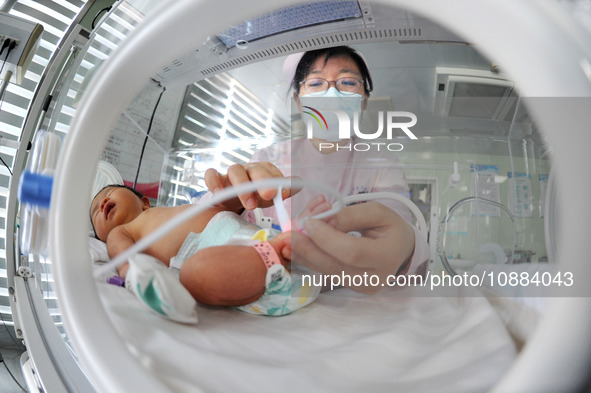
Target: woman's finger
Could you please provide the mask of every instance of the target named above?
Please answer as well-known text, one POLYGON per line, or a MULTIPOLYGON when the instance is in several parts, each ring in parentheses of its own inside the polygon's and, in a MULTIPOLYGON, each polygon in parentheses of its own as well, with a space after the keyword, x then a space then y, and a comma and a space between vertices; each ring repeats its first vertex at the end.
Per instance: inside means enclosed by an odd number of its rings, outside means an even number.
POLYGON ((314 271, 324 274, 340 274, 344 269, 344 265, 337 259, 318 248, 316 244, 309 239, 306 235, 298 232, 291 232, 290 245, 292 261, 299 263, 309 268, 314 271))
POLYGON ((349 287, 359 292, 366 293, 374 293, 381 289, 380 283, 375 286, 375 280, 366 280, 370 276, 378 276, 378 272, 373 268, 366 268, 346 265, 339 261, 335 258, 319 249, 307 236, 297 232, 291 232, 291 260, 304 265, 312 270, 321 274, 320 278, 322 285, 334 289, 333 286, 340 286, 349 287))
POLYGON ((326 203, 326 199, 323 195, 319 194, 321 195, 317 195, 310 199, 306 206, 297 218, 300 219, 308 218, 314 215, 315 214, 314 212, 318 210, 319 206, 320 206, 325 203, 326 203))
MULTIPOLYGON (((248 178, 252 181, 256 181, 261 180, 272 178, 282 178, 283 174, 273 165, 269 163, 265 162, 253 162, 255 163, 250 163, 245 166, 248 178)), ((261 201, 271 201, 275 196, 277 192, 277 188, 266 188, 256 190, 261 201)))
POLYGON ((402 219, 397 213, 385 206, 377 202, 368 202, 345 207, 334 216, 337 222, 337 228, 343 232, 356 231, 360 231, 364 229, 396 225, 402 219))
POLYGON ((381 255, 382 248, 372 239, 363 237, 357 238, 347 234, 320 220, 313 219, 303 222, 304 229, 316 246, 325 253, 334 257, 348 267, 367 268, 376 264, 376 261, 391 257, 387 255, 381 255))
POLYGON ((210 191, 214 193, 224 188, 224 184, 223 177, 218 171, 212 168, 206 170, 204 176, 205 184, 210 191))
MULTIPOLYGON (((227 173, 227 177, 228 181, 232 186, 236 186, 240 184, 248 182, 251 180, 246 169, 242 164, 236 164, 229 167, 227 173)), ((255 209, 258 205, 257 199, 254 192, 245 193, 238 196, 241 203, 247 210, 251 210, 255 209)))

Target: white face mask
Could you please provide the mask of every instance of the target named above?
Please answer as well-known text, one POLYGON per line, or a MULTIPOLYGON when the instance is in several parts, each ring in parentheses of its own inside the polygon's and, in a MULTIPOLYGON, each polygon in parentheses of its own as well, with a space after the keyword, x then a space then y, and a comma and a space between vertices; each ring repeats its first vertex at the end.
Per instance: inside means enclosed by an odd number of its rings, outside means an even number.
MULTIPOLYGON (((330 87, 326 92, 320 93, 310 93, 299 96, 302 107, 307 106, 312 107, 321 113, 325 111, 329 113, 328 111, 337 109, 346 113, 350 120, 350 125, 351 129, 348 135, 352 135, 353 120, 354 122, 356 117, 361 118, 361 105, 363 96, 359 94, 343 94, 334 87, 330 87), (331 98, 324 101, 323 98, 331 98)), ((317 132, 314 136, 320 139, 333 142, 341 140, 339 133, 339 122, 337 116, 333 114, 329 114, 324 117, 327 126, 325 130, 323 129, 321 134, 317 132)))

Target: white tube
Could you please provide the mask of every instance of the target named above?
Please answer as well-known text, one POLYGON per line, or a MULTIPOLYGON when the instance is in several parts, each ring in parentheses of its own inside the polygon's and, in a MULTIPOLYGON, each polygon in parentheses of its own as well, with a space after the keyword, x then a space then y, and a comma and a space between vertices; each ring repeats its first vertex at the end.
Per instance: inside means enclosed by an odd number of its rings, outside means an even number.
POLYGON ((288 178, 274 178, 240 184, 234 187, 227 188, 217 193, 206 203, 197 204, 192 206, 180 214, 167 221, 155 231, 151 233, 120 254, 116 258, 94 270, 94 276, 98 277, 123 264, 132 256, 145 249, 168 233, 174 228, 214 205, 241 194, 247 193, 263 188, 270 188, 279 186, 300 187, 309 187, 333 195, 337 200, 331 209, 315 216, 313 218, 320 219, 328 217, 337 213, 341 210, 344 205, 343 199, 340 193, 333 188, 326 186, 325 184, 288 178))
POLYGON ((284 205, 282 197, 282 189, 280 186, 276 195, 273 200, 280 226, 283 231, 287 231, 291 230, 291 221, 288 213, 284 205))
POLYGON ((545 198, 544 215, 544 238, 547 252, 548 262, 555 263, 557 254, 556 245, 556 234, 559 230, 558 226, 559 224, 555 216, 557 203, 556 198, 556 192, 554 178, 555 169, 551 169, 548 179, 545 198))
POLYGON ((450 188, 455 188, 461 179, 459 172, 459 165, 457 161, 453 161, 453 172, 450 176, 449 182, 450 188))
POLYGON ((228 199, 242 194, 264 188, 278 187, 278 191, 274 200, 281 227, 285 229, 289 227, 290 217, 281 200, 281 189, 286 186, 293 187, 307 187, 333 195, 337 199, 332 208, 310 218, 321 219, 329 217, 337 213, 348 203, 381 199, 393 199, 401 202, 410 209, 417 219, 421 233, 427 238, 427 227, 426 222, 421 212, 415 204, 407 198, 393 193, 383 192, 352 195, 344 198, 337 190, 322 183, 296 179, 274 178, 240 184, 234 187, 230 187, 218 192, 207 202, 194 205, 187 209, 183 213, 173 217, 153 232, 139 241, 109 262, 95 269, 94 276, 99 277, 124 263, 132 256, 145 249, 175 228, 191 218, 211 207, 228 199))

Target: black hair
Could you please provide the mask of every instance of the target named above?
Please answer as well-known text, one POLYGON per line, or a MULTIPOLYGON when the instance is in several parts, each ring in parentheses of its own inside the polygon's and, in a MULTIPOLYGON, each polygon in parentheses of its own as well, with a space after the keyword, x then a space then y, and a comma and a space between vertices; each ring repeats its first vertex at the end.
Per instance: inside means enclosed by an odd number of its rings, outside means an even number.
MULTIPOLYGON (((92 200, 92 201, 104 190, 108 188, 124 188, 134 193, 138 198, 143 199, 144 195, 136 189, 126 185, 118 184, 110 184, 101 188, 94 196, 92 200)), ((92 228, 94 236, 94 237, 98 239, 92 218, 93 217, 90 217, 90 221, 92 228)))
POLYGON ((347 46, 338 46, 334 47, 314 50, 306 52, 300 60, 298 64, 293 78, 290 85, 296 93, 299 92, 300 84, 309 73, 312 66, 317 59, 324 56, 324 63, 326 64, 330 58, 340 56, 348 56, 356 63, 361 73, 364 84, 364 90, 367 95, 373 90, 373 82, 368 68, 365 62, 358 52, 352 48, 347 46))
POLYGON ((108 188, 124 188, 129 190, 133 192, 137 197, 141 199, 145 196, 143 194, 134 188, 131 187, 126 185, 118 184, 109 184, 100 189, 94 196, 93 201, 99 193, 108 188))

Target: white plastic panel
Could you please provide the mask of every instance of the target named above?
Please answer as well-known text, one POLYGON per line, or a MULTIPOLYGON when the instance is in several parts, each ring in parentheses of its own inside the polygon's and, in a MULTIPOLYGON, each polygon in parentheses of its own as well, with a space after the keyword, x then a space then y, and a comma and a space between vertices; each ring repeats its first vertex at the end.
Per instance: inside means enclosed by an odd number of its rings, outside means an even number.
MULTIPOLYGON (((107 61, 101 74, 96 77, 81 105, 64 148, 59 165, 51 217, 53 227, 60 228, 52 234, 52 258, 58 262, 55 271, 60 303, 66 313, 66 326, 86 370, 101 391, 162 391, 163 387, 150 371, 148 362, 144 364, 128 350, 110 325, 95 291, 89 290, 93 285, 90 264, 80 263, 80 255, 88 254, 85 230, 86 195, 90 195, 92 173, 100 154, 98 140, 104 144, 115 120, 132 97, 165 62, 191 49, 219 27, 234 24, 240 19, 258 14, 278 5, 277 1, 235 2, 221 8, 218 2, 197 2, 186 0, 168 5, 155 12, 142 28, 135 31, 115 55, 107 61), (233 11, 230 15, 226 11, 229 6, 233 11)), ((447 1, 444 8, 438 0, 412 1, 397 0, 391 3, 431 17, 459 35, 466 37, 491 58, 498 59, 525 97, 591 97, 591 85, 582 65, 589 62, 589 48, 579 45, 582 32, 568 29, 568 19, 554 3, 510 0, 482 0, 476 4, 470 0, 447 1), (522 23, 524 15, 537 21, 536 25, 522 23), (561 53, 549 63, 547 53, 561 53), (503 29, 498 29, 499 21, 503 21, 503 29)), ((591 299, 558 298, 550 307, 548 315, 512 370, 498 387, 498 391, 572 391, 573 384, 581 380, 590 363, 588 330, 591 326, 591 299), (570 341, 561 339, 568 328, 570 341), (555 359, 569 359, 558 364, 555 359)), ((591 267, 575 263, 586 260, 584 225, 591 220, 587 197, 591 186, 571 175, 574 168, 591 167, 583 138, 585 125, 590 123, 588 110, 583 106, 547 107, 535 100, 530 108, 555 148, 559 188, 579 189, 567 206, 561 206, 562 219, 570 224, 562 233, 559 260, 563 261, 562 268, 572 271, 575 277, 587 278, 591 267), (565 122, 570 130, 568 137, 561 133, 565 122)))

